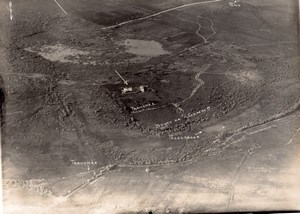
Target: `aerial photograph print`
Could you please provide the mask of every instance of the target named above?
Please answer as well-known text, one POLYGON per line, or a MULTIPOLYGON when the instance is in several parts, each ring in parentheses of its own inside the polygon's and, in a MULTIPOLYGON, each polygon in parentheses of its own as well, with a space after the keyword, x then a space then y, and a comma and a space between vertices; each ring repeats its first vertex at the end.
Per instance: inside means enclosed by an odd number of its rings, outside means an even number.
POLYGON ((156 214, 264 212, 291 212, 300 211, 300 71, 299 0, 0 0, 0 107, 1 140, 0 213, 13 214, 156 214))

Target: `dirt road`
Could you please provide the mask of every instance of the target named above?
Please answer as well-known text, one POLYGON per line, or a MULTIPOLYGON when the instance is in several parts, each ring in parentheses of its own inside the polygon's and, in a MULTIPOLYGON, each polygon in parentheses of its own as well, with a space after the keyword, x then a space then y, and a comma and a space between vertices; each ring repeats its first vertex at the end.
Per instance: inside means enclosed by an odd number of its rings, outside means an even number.
POLYGON ((194 6, 197 5, 213 3, 219 2, 224 0, 212 0, 210 1, 206 1, 198 2, 194 3, 186 4, 179 6, 164 10, 147 16, 131 20, 123 22, 110 26, 102 28, 103 30, 108 29, 110 29, 118 27, 139 21, 148 20, 146 19, 152 18, 159 15, 167 13, 173 11, 188 7, 194 6))

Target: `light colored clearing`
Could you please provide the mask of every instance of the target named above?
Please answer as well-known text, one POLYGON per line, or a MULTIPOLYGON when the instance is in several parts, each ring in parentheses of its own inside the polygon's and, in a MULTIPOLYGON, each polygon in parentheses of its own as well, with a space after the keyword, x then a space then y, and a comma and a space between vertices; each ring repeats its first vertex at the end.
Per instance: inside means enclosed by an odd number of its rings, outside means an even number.
POLYGON ((32 79, 39 78, 43 79, 45 78, 50 76, 46 74, 36 73, 23 73, 9 72, 9 73, 7 72, 3 73, 2 71, 0 74, 3 75, 17 75, 29 78, 34 78, 32 79))
POLYGON ((130 61, 128 62, 133 63, 140 63, 145 62, 151 59, 153 57, 145 56, 137 56, 128 60, 130 61))
POLYGON ((257 70, 236 70, 226 73, 227 77, 232 77, 243 84, 251 84, 256 83, 262 80, 262 79, 259 75, 257 70))
POLYGON ((222 191, 228 191, 228 187, 229 187, 230 180, 225 178, 223 179, 215 178, 213 179, 210 177, 207 178, 203 177, 187 176, 187 175, 183 177, 183 181, 195 184, 196 185, 201 185, 207 188, 222 191))
MULTIPOLYGON (((25 50, 31 52, 36 53, 41 56, 48 60, 52 61, 56 61, 64 63, 68 63, 79 64, 83 59, 83 57, 88 55, 90 53, 88 52, 75 49, 65 46, 61 44, 57 44, 52 46, 50 45, 45 45, 38 49, 36 48, 28 47, 30 48, 25 48, 25 50)), ((90 62, 86 62, 86 57, 85 57, 85 61, 84 64, 94 64, 96 63, 92 61, 90 62)))
POLYGON ((57 83, 59 84, 66 85, 73 85, 77 83, 77 82, 69 80, 61 80, 57 83))
POLYGON ((163 49, 161 44, 155 41, 138 40, 134 39, 126 39, 122 44, 123 46, 124 44, 127 48, 126 52, 141 56, 146 56, 153 57, 166 54, 171 54, 167 51, 166 51, 163 49))
POLYGON ((226 127, 223 125, 221 124, 219 124, 217 125, 205 128, 204 131, 209 132, 219 132, 224 131, 226 127))

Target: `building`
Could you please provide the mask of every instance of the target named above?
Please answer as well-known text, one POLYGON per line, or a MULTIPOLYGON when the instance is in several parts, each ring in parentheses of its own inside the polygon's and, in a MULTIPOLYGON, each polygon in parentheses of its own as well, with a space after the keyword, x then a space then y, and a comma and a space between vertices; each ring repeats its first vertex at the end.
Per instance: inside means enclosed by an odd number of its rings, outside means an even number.
POLYGON ((239 0, 234 0, 230 2, 229 1, 229 6, 234 7, 240 7, 241 5, 239 0))

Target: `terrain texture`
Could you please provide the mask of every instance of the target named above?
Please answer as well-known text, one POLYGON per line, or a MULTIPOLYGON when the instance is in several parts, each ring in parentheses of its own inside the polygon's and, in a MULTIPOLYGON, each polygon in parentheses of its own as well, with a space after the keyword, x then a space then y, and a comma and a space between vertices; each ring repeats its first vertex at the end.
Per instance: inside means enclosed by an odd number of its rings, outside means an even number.
POLYGON ((163 1, 129 0, 59 0, 16 0, 12 1, 13 19, 10 21, 8 1, 0 0, 0 79, 2 111, 1 121, 3 196, 5 213, 146 213, 218 212, 222 211, 299 210, 300 193, 299 144, 300 117, 299 104, 300 99, 297 0, 241 0, 241 7, 230 7, 227 0, 196 1, 190 0, 167 0, 163 1))

